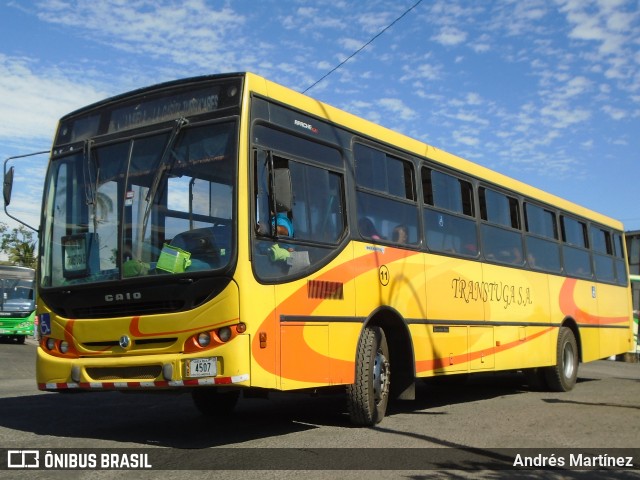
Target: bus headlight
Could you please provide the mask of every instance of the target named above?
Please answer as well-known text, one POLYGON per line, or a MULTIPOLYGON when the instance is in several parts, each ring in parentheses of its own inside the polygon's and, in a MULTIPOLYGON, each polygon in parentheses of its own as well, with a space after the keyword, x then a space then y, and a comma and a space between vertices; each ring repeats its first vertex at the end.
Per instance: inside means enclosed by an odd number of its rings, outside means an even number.
POLYGON ((47 338, 46 343, 46 345, 47 349, 51 351, 54 350, 55 346, 55 339, 51 338, 47 338))
POLYGON ((217 334, 219 338, 222 342, 226 342, 230 340, 232 333, 230 328, 228 327, 223 327, 217 330, 217 334))
POLYGON ((63 340, 60 344, 60 351, 61 353, 66 354, 67 353, 69 349, 69 345, 68 342, 64 341, 63 340))
POLYGON ((199 334, 197 338, 198 344, 198 345, 202 347, 206 347, 210 344, 211 340, 211 336, 208 332, 204 332, 199 334))

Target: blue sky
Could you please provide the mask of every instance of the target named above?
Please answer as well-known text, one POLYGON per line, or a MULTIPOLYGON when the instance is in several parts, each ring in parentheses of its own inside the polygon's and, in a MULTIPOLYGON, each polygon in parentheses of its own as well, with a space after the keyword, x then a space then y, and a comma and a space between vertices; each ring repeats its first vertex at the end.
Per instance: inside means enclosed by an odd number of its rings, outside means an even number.
MULTIPOLYGON (((636 0, 423 0, 386 32, 307 93, 323 101, 623 221, 627 230, 640 230, 640 2, 636 0)), ((163 81, 203 74, 250 70, 302 92, 416 4, 418 0, 243 0, 231 1, 99 0, 48 0, 28 2, 0 0, 0 158, 49 148, 58 117, 102 98, 163 81)), ((28 160, 18 163, 19 174, 10 210, 37 225, 45 161, 28 160)), ((2 212, 0 221, 14 225, 2 212)))

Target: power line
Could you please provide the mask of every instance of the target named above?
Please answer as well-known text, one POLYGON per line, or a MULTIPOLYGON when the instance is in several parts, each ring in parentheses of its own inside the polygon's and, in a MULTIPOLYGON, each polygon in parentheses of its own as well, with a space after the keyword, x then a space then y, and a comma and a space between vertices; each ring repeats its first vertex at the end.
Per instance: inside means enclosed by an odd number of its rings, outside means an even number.
POLYGON ((302 93, 305 93, 312 88, 322 81, 338 69, 370 44, 386 31, 393 26, 411 11, 419 5, 423 0, 418 0, 414 5, 409 8, 392 22, 353 53, 347 58, 303 91, 302 93))

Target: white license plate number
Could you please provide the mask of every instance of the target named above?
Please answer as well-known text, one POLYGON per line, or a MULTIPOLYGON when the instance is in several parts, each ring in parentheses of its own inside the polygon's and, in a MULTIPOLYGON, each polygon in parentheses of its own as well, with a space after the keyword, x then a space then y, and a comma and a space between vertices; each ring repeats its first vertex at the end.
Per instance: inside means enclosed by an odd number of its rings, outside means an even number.
POLYGON ((186 377, 190 378, 207 377, 217 376, 217 362, 215 357, 211 358, 205 358, 191 359, 186 361, 186 377))

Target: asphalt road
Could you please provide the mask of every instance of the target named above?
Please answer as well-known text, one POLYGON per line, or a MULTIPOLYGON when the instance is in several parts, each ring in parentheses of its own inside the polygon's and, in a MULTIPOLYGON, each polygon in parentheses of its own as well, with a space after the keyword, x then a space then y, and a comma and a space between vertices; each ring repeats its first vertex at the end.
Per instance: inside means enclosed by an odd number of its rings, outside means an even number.
POLYGON ((580 365, 578 384, 570 393, 532 392, 521 373, 484 374, 459 385, 419 382, 416 401, 393 405, 384 421, 374 428, 357 428, 350 425, 342 393, 316 395, 275 393, 267 399, 241 399, 233 416, 217 421, 202 418, 193 406, 189 395, 144 393, 137 395, 114 392, 60 394, 37 391, 34 378, 35 342, 28 340, 25 345, 0 342, 0 449, 36 449, 42 452, 99 452, 125 448, 132 452, 152 452, 155 465, 176 470, 136 471, 91 470, 25 471, 0 471, 1 477, 50 478, 186 478, 184 468, 190 469, 188 478, 300 478, 299 470, 308 470, 304 478, 498 478, 518 476, 522 478, 581 478, 590 471, 493 471, 491 461, 543 452, 558 458, 585 448, 591 454, 634 454, 634 470, 617 468, 598 473, 598 478, 640 478, 640 365, 606 360, 580 365), (446 452, 437 470, 423 470, 415 455, 425 452, 430 455, 446 452), (244 470, 245 466, 260 468, 267 470, 244 470))

